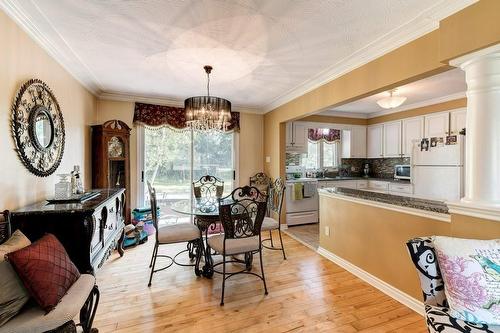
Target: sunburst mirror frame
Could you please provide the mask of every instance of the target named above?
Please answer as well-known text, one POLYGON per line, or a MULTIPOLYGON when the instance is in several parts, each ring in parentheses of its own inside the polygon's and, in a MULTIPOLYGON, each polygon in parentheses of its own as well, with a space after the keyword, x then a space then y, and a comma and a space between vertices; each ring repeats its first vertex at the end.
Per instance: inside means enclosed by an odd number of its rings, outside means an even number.
POLYGON ((60 164, 62 159, 65 145, 65 133, 64 122, 60 107, 54 94, 46 83, 38 79, 31 79, 22 85, 16 95, 14 102, 12 106, 11 125, 12 134, 18 155, 22 162, 29 171, 34 174, 41 177, 46 177, 54 173, 60 164), (40 121, 44 122, 41 130, 36 123, 40 121), (39 136, 39 130, 46 132, 42 136, 42 140, 39 136), (43 137, 46 133, 48 137, 43 137))

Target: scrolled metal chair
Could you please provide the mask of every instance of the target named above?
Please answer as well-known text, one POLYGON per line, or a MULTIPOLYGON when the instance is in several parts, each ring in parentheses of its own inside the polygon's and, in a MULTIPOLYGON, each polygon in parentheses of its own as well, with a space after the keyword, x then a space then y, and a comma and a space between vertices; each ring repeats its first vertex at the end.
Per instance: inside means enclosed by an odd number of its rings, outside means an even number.
MULTIPOLYGON (((166 255, 159 255, 158 250, 160 245, 164 245, 188 242, 194 245, 194 251, 202 251, 203 245, 200 231, 193 223, 181 223, 162 226, 160 228, 158 221, 157 208, 156 191, 148 180, 147 184, 150 198, 152 219, 155 228, 156 236, 154 248, 149 267, 151 268, 148 288, 151 284, 153 273, 169 268, 174 263, 180 266, 193 266, 198 267, 198 264, 201 257, 200 253, 196 253, 196 264, 188 264, 178 263, 176 260, 177 256, 189 250, 187 249, 179 252, 173 257, 166 255), (155 270, 156 261, 157 257, 162 257, 170 259, 171 262, 167 265, 161 268, 155 270)), ((201 272, 196 269, 195 270, 196 275, 201 275, 201 272)))
POLYGON ((285 183, 282 178, 278 177, 271 185, 269 189, 268 204, 268 211, 272 214, 277 215, 277 220, 271 216, 265 216, 262 227, 262 231, 269 231, 269 238, 262 240, 264 247, 271 250, 281 250, 283 255, 283 259, 286 260, 286 256, 281 233, 281 216, 283 200, 285 192, 286 187, 285 183), (277 229, 278 233, 281 247, 274 247, 272 231, 277 229), (266 241, 270 241, 270 246, 265 245, 266 241))
POLYGON ((246 186, 237 188, 229 195, 219 200, 219 210, 220 218, 224 228, 224 234, 216 235, 208 238, 208 250, 212 249, 222 256, 222 272, 215 270, 214 271, 223 275, 221 301, 220 305, 224 305, 225 281, 232 276, 240 274, 250 274, 258 277, 263 281, 265 294, 268 294, 264 272, 262 256, 261 233, 261 228, 267 209, 267 196, 263 194, 255 187, 246 186), (261 275, 250 271, 248 268, 234 272, 226 272, 226 264, 232 262, 240 262, 236 260, 226 260, 227 255, 233 257, 242 254, 248 254, 252 255, 259 252, 260 260, 261 275))
POLYGON ((193 182, 193 191, 194 197, 198 199, 201 198, 213 197, 217 198, 221 198, 223 194, 224 188, 224 182, 216 177, 209 175, 204 175, 197 181, 193 182))
POLYGON ((272 181, 271 178, 264 173, 263 172, 259 172, 253 176, 251 176, 249 181, 249 185, 252 186, 256 187, 262 193, 267 195, 270 186, 272 181))

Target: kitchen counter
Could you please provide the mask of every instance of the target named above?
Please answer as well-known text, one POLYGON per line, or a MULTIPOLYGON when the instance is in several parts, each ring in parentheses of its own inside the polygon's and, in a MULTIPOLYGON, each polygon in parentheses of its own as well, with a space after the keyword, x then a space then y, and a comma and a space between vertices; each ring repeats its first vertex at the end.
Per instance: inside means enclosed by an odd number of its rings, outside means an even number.
POLYGON ((320 182, 325 181, 339 181, 360 180, 364 180, 381 181, 395 183, 405 184, 409 184, 412 183, 408 180, 401 180, 389 178, 385 178, 365 177, 352 177, 348 176, 346 177, 334 177, 312 178, 303 178, 289 179, 285 181, 289 182, 293 182, 316 181, 320 182))
POLYGON ((409 212, 422 212, 418 215, 429 213, 433 216, 444 220, 449 220, 449 214, 447 205, 441 201, 431 200, 406 196, 389 194, 377 192, 338 187, 334 187, 318 190, 320 195, 324 195, 338 197, 345 197, 354 199, 355 201, 368 202, 373 202, 373 204, 377 205, 401 207, 409 212))

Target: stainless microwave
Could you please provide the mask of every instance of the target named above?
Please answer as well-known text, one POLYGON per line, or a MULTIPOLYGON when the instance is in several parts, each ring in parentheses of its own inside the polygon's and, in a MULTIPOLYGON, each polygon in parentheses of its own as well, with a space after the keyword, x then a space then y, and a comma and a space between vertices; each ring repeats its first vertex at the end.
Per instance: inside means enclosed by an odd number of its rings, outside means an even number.
POLYGON ((394 170, 394 179, 400 179, 411 180, 411 166, 409 165, 395 165, 394 170))

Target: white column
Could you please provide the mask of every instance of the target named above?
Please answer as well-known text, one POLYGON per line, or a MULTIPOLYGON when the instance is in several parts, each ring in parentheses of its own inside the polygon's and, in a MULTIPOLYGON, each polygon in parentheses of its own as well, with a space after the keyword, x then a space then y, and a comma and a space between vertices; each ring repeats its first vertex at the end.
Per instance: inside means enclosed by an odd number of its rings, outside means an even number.
POLYGON ((458 65, 465 71, 467 87, 466 159, 465 168, 465 197, 461 200, 464 204, 480 207, 500 208, 500 45, 488 48, 452 61, 452 65, 458 65))

